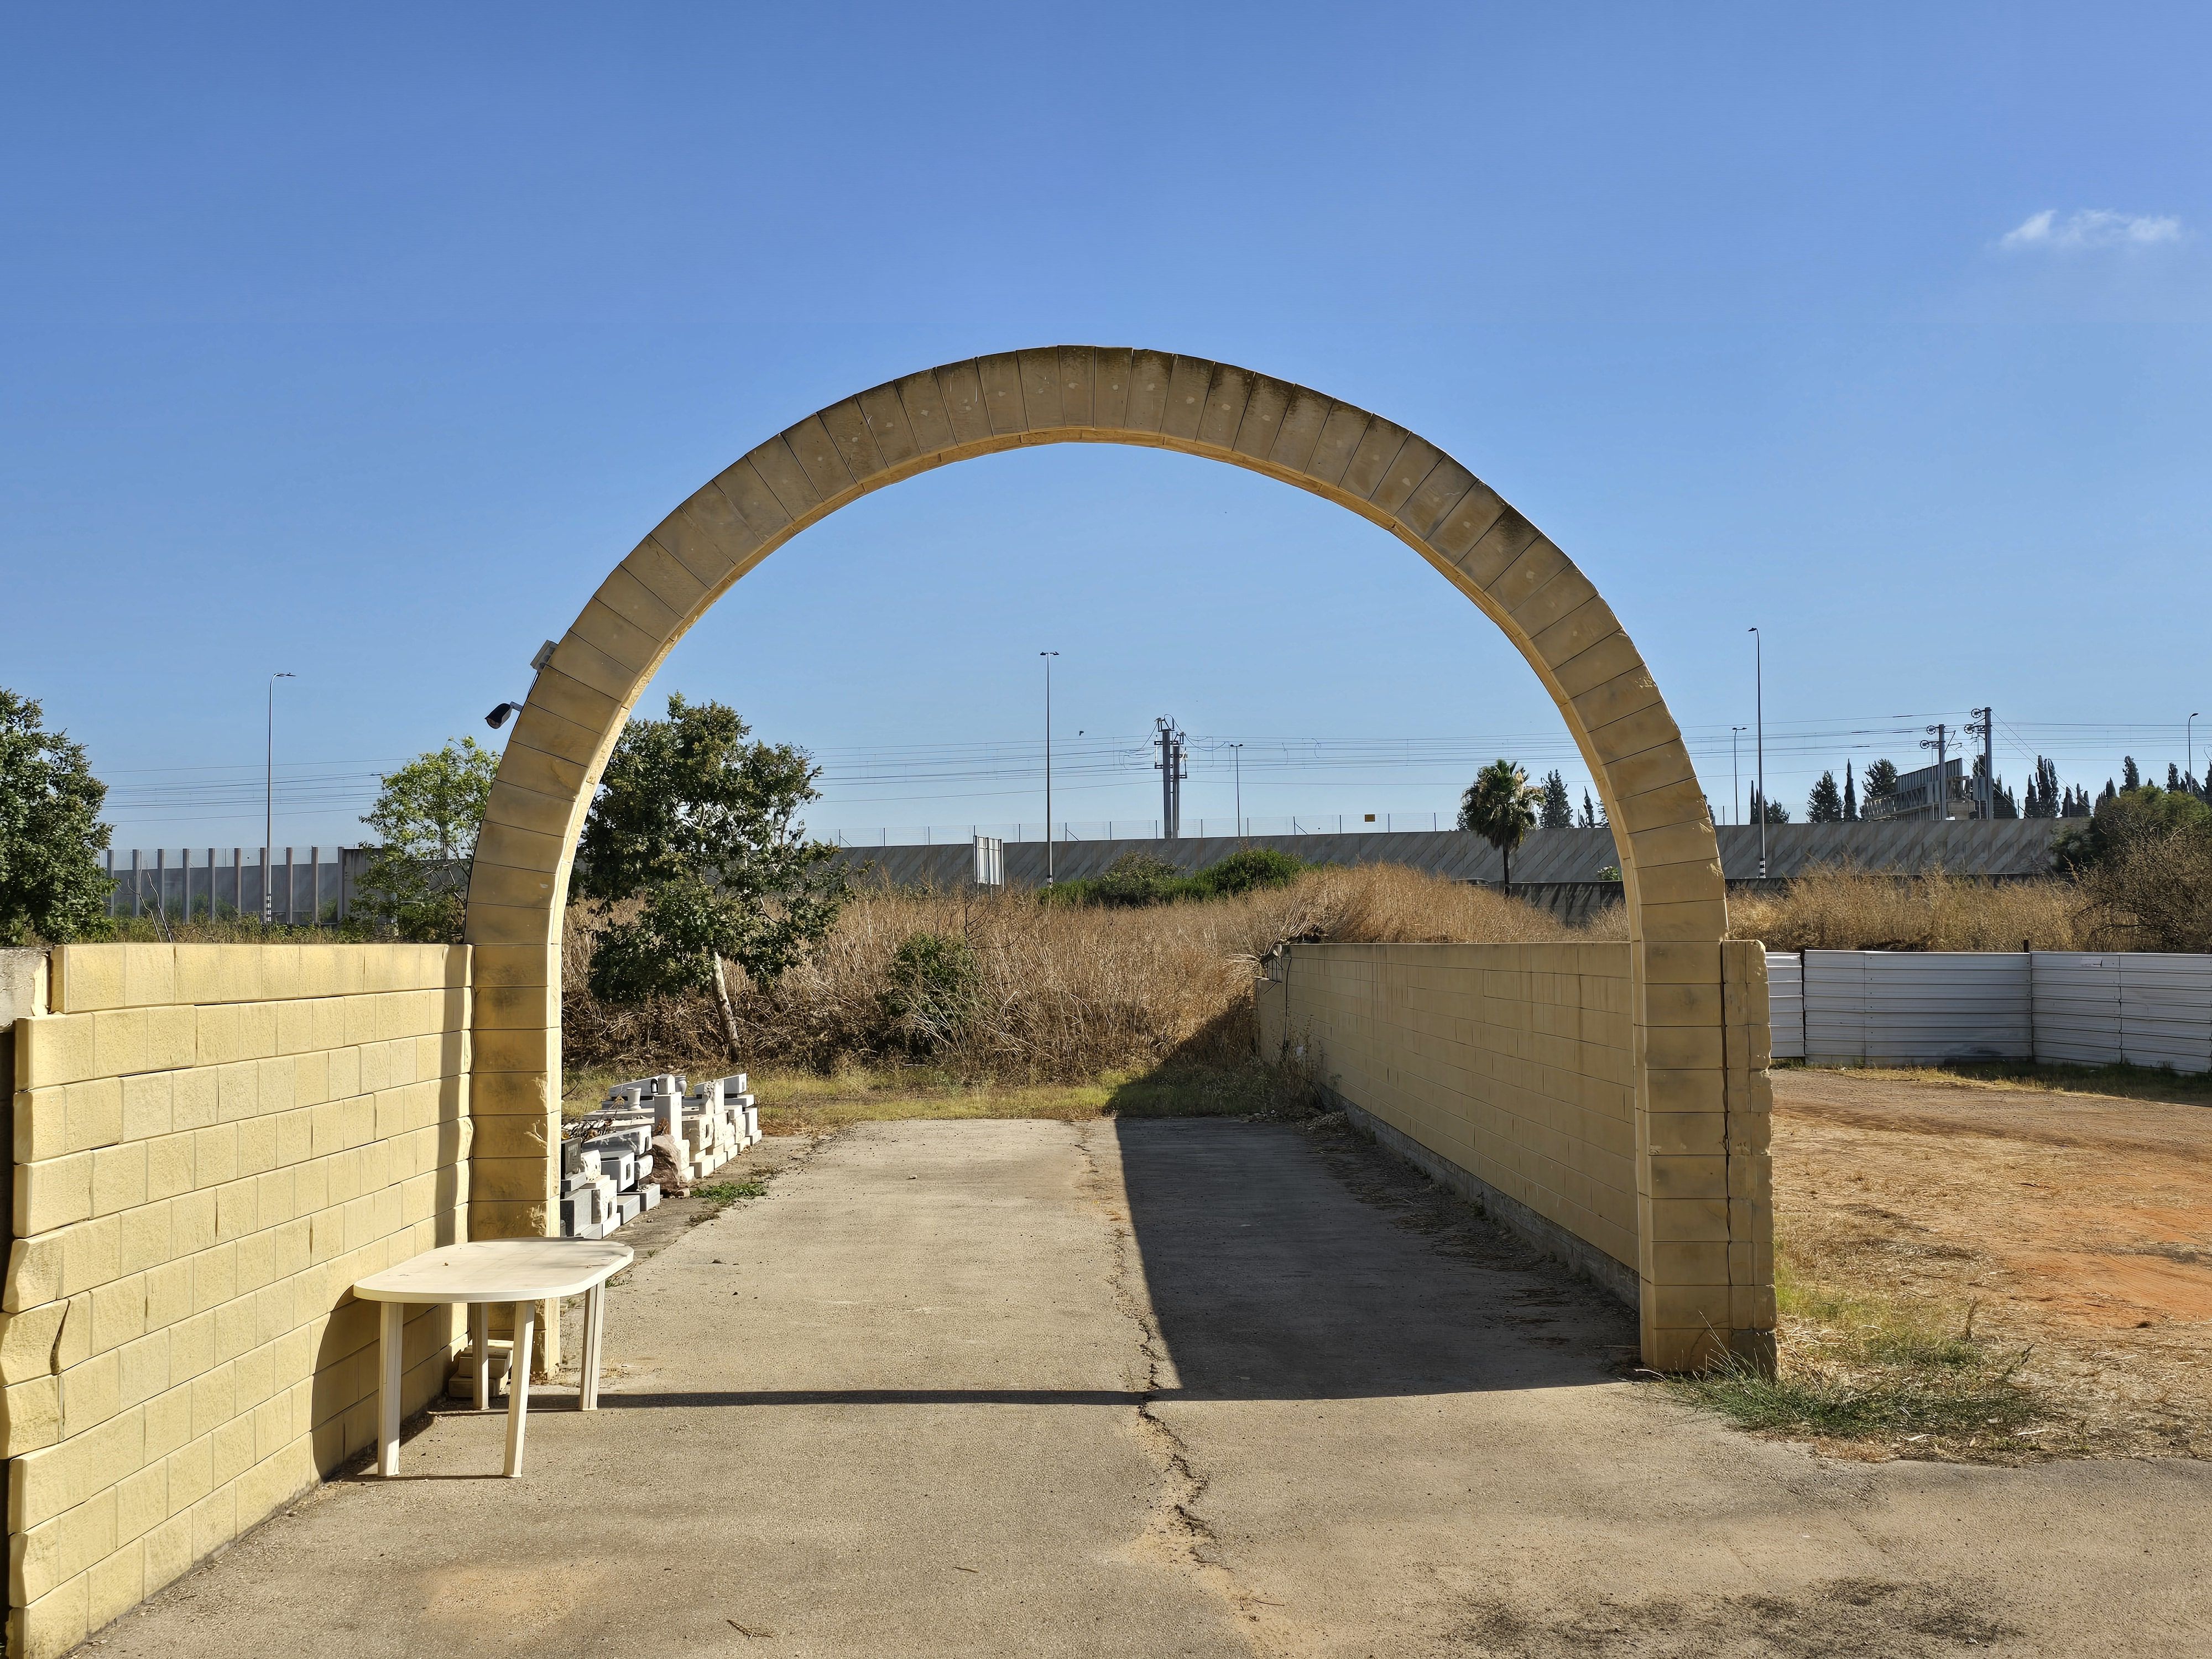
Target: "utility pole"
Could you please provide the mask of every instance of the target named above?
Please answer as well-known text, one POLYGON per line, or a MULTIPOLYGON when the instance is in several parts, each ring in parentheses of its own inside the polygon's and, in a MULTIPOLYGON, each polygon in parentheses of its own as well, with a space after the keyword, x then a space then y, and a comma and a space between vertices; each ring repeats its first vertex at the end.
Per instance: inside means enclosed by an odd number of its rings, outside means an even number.
POLYGON ((1924 750, 1932 750, 1936 755, 1933 794, 1936 814, 1939 821, 1948 818, 1948 786, 1946 754, 1948 732, 1947 725, 1940 722, 1923 728, 1933 736, 1922 741, 1920 746, 1924 750))
POLYGON ((262 921, 264 927, 273 921, 273 897, 269 876, 273 866, 270 850, 273 847, 273 732, 274 684, 276 678, 298 677, 290 672, 277 672, 270 676, 268 689, 265 817, 262 890, 262 921))
POLYGON ((1164 716, 1156 719, 1156 740, 1161 757, 1153 763, 1163 773, 1163 800, 1162 829, 1164 840, 1179 839, 1180 811, 1180 782, 1188 777, 1186 738, 1170 717, 1164 716))
POLYGON ((1994 800, 1993 708, 1984 707, 1970 711, 1975 718, 1966 729, 1970 736, 1978 734, 1983 739, 1981 775, 1977 791, 1976 811, 1978 818, 1986 821, 1995 818, 1994 800))
POLYGON ((1759 876, 1763 881, 1768 875, 1767 839, 1768 799, 1765 786, 1763 760, 1763 636, 1756 626, 1747 629, 1754 635, 1755 654, 1756 797, 1759 836, 1759 876))
POLYGON ((1045 736, 1045 836, 1047 853, 1046 885, 1048 889, 1054 885, 1054 863, 1052 823, 1053 804, 1052 788, 1051 660, 1060 653, 1055 651, 1042 651, 1038 653, 1043 659, 1045 686, 1044 706, 1045 736))
POLYGON ((1237 836, 1241 838, 1244 835, 1243 822, 1241 809, 1241 749, 1244 744, 1240 741, 1226 744, 1231 750, 1235 780, 1235 787, 1237 836))
POLYGON ((1742 804, 1741 790, 1740 763, 1738 757, 1738 738, 1747 728, 1739 726, 1731 727, 1732 802, 1731 821, 1740 825, 1741 821, 1742 804))

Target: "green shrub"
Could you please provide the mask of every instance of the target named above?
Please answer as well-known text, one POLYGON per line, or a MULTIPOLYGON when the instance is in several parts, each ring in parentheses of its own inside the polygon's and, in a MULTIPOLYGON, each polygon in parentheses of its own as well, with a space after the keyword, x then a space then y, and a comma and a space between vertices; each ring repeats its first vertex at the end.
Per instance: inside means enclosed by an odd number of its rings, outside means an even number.
POLYGON ((1307 867, 1301 860, 1270 848, 1244 848, 1192 876, 1181 875, 1174 866, 1152 854, 1134 851, 1122 854, 1101 875, 1060 883, 1041 896, 1047 902, 1115 908, 1138 908, 1185 900, 1202 900, 1237 896, 1258 889, 1287 884, 1307 867))
POLYGON ((972 949, 962 939, 933 933, 915 933, 904 939, 894 953, 887 971, 888 984, 879 1000, 889 1040, 896 1046, 917 1054, 935 1054, 952 1046, 972 1022, 980 1004, 981 968, 972 949))
POLYGON ((1188 878, 1186 884, 1191 897, 1227 897, 1243 894, 1261 888, 1285 886, 1307 867, 1302 860, 1273 848, 1245 847, 1188 878))
POLYGON ((2112 861, 2136 842, 2160 841, 2177 835, 2212 836, 2212 807, 2194 794, 2147 785, 2124 790, 2100 800, 2089 819, 2074 821, 2063 829, 2052 843, 2052 862, 2058 870, 2079 872, 2112 861))

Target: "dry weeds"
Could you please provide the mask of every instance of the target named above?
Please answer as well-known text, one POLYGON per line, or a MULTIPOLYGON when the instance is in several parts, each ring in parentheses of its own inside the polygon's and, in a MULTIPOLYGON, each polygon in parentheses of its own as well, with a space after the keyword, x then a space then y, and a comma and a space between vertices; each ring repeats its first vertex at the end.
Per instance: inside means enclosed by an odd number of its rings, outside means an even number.
POLYGON ((1779 895, 1738 895, 1730 900, 1730 933, 1739 939, 1761 939, 1770 950, 1838 949, 1929 951, 2015 951, 2100 948, 2088 937, 2095 924, 2087 897, 2071 880, 1992 881, 1954 876, 1939 870, 1905 878, 1850 866, 1822 866, 1808 872, 1779 895))
MULTIPOLYGON (((980 975, 966 1028, 931 1062, 959 1076, 1076 1083, 1110 1072, 1143 1072, 1172 1061, 1200 1066, 1236 1065, 1252 1054, 1251 988, 1260 959, 1285 940, 1367 942, 1531 942, 1623 936, 1617 910, 1581 933, 1517 899, 1393 865, 1315 869, 1287 886, 1216 901, 1133 909, 1046 906, 1021 893, 983 895, 863 888, 810 958, 775 983, 733 986, 745 1064, 830 1070, 897 1057, 882 1001, 891 957, 903 940, 924 932, 961 938, 974 953, 980 975)), ((717 1023, 703 997, 672 999, 630 1010, 607 1006, 585 992, 590 941, 572 915, 564 963, 564 1047, 577 1064, 677 1071, 727 1063, 717 1023)))

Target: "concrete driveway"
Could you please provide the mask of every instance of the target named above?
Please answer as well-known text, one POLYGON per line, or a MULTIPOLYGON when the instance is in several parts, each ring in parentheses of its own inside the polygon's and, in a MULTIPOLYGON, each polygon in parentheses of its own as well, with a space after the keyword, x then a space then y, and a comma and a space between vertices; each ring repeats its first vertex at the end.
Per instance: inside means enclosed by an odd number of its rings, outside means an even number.
POLYGON ((110 1655, 752 1655, 1504 1656, 2201 1655, 2212 1650, 2212 1467, 2185 1463, 2070 1463, 2015 1469, 1832 1462, 1729 1431, 1626 1377, 1634 1333, 1616 1306, 1494 1235, 1385 1156, 1336 1133, 1207 1120, 1186 1122, 929 1121, 863 1126, 792 1160, 769 1194, 668 1239, 611 1291, 604 1411, 586 1418, 557 1389, 532 1417, 527 1477, 499 1480, 501 1420, 441 1414, 411 1436, 398 1481, 337 1480, 106 1632, 110 1655))

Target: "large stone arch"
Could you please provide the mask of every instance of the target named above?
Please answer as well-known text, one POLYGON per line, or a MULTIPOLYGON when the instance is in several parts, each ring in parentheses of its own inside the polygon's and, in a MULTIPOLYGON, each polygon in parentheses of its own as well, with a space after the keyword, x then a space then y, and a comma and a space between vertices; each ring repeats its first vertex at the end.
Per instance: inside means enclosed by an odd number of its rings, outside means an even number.
POLYGON ((506 746, 471 872, 465 931, 475 960, 471 1215, 475 1237, 542 1236, 552 1215, 559 1107, 561 928, 574 848, 596 782, 634 703, 672 646, 721 594, 785 541, 860 495, 945 463, 1027 445, 1086 441, 1170 448, 1265 473, 1345 507, 1402 539, 1504 631, 1554 698, 1602 794, 1620 854, 1632 933, 1641 1310, 1646 1362, 1670 1368, 1691 1362, 1716 1341, 1754 1353, 1771 1340, 1761 1054, 1729 1054, 1727 1001, 1725 890, 1708 808, 1680 734, 1638 650, 1604 601, 1569 557, 1458 461, 1391 421, 1304 387, 1200 358, 1130 349, 1062 346, 963 360, 885 383, 812 414, 751 450, 676 508, 612 571, 541 667, 506 746))

